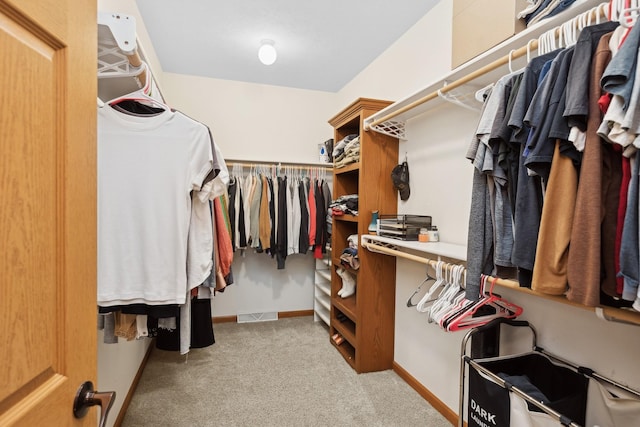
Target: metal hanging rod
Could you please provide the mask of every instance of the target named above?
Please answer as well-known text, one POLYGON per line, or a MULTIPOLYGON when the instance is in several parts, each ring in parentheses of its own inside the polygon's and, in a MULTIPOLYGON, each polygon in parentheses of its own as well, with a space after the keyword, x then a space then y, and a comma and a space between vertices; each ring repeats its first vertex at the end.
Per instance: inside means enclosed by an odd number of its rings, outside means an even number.
POLYGON ((249 168, 258 166, 277 167, 283 167, 290 168, 298 170, 321 169, 329 171, 329 170, 333 170, 333 165, 324 165, 312 163, 279 162, 267 161, 248 161, 234 160, 228 159, 224 162, 229 166, 233 166, 236 165, 249 168))
MULTIPOLYGON (((521 287, 517 281, 495 277, 497 285, 515 290, 515 291, 528 294, 585 310, 594 311, 597 317, 605 321, 626 324, 636 326, 640 326, 640 313, 633 311, 604 306, 594 307, 590 307, 567 300, 564 296, 549 295, 534 291, 528 288, 521 287)), ((381 243, 365 242, 361 242, 361 246, 371 251, 383 254, 402 258, 435 267, 437 261, 422 256, 416 255, 402 251, 395 247, 381 243)), ((495 278, 489 277, 492 281, 495 278)))

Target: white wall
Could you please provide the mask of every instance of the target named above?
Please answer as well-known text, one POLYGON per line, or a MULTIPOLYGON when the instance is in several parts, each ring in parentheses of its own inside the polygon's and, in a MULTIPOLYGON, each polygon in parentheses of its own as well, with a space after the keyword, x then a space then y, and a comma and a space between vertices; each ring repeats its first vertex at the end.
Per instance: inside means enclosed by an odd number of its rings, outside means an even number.
POLYGON ((332 129, 326 121, 337 112, 335 94, 323 92, 176 74, 165 72, 163 82, 163 93, 171 106, 208 125, 225 158, 249 161, 255 160, 280 162, 319 162, 317 145, 332 137, 332 129))
MULTIPOLYGON (((410 120, 406 123, 408 140, 400 144, 400 158, 408 154, 412 192, 408 202, 399 202, 399 213, 430 214, 439 227, 442 241, 466 245, 472 174, 471 164, 463 157, 479 116, 474 112, 447 104, 410 120)), ((538 343, 549 351, 573 362, 587 366, 606 376, 640 390, 640 375, 635 357, 640 351, 640 341, 634 338, 640 331, 638 327, 602 322, 592 312, 506 289, 500 289, 500 294, 525 308, 522 319, 529 320, 538 330, 538 343)), ((441 2, 402 38, 338 93, 342 103, 360 96, 381 97, 393 100, 405 98, 417 89, 425 87, 449 71, 450 58, 451 2, 441 2)), ((454 411, 458 411, 460 343, 464 332, 447 333, 428 323, 424 315, 406 306, 406 301, 424 277, 425 265, 398 258, 396 287, 395 361, 454 411)))
POLYGON ((257 253, 247 250, 244 258, 237 250, 232 267, 235 283, 227 287, 223 293, 218 293, 214 299, 212 306, 212 313, 214 317, 227 316, 234 316, 238 314, 246 314, 308 310, 313 309, 314 289, 314 274, 315 262, 312 253, 291 255, 287 257, 285 269, 277 271, 275 260, 265 253, 257 253))
POLYGON ((452 14, 452 1, 440 1, 421 19, 389 48, 343 88, 338 93, 340 108, 346 107, 349 103, 360 97, 383 99, 397 101, 415 92, 443 75, 450 70, 451 54, 451 32, 452 24, 451 19, 443 18, 452 14))

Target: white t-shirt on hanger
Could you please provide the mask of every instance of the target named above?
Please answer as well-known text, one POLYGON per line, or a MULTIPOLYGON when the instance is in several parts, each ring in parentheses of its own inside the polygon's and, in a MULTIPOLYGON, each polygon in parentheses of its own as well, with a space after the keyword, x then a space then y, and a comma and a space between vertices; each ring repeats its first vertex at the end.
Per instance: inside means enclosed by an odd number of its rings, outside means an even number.
POLYGON ((209 131, 205 126, 178 112, 167 111, 155 116, 140 117, 118 112, 107 105, 98 109, 98 305, 109 306, 142 303, 154 305, 185 303, 187 287, 187 245, 192 201, 189 192, 200 190, 203 181, 211 169, 213 161, 209 131))

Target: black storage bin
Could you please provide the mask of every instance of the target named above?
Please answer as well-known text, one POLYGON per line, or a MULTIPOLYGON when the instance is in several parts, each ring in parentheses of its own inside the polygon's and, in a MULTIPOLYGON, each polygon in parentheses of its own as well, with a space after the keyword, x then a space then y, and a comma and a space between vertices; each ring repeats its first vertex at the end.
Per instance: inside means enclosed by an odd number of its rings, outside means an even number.
MULTIPOLYGON (((519 405, 513 409, 510 400, 509 383, 538 400, 538 390, 546 398, 545 405, 561 414, 565 420, 584 426, 587 400, 588 379, 571 369, 554 363, 546 355, 536 352, 521 355, 489 359, 475 359, 476 363, 490 372, 504 379, 505 375, 518 377, 506 383, 507 388, 503 387, 476 369, 473 365, 469 365, 468 419, 468 427, 511 427, 514 410, 521 411, 526 408, 538 418, 547 417, 557 425, 558 423, 533 404, 519 405)), ((519 413, 518 417, 527 416, 519 413)), ((530 425, 538 425, 535 421, 530 425)))

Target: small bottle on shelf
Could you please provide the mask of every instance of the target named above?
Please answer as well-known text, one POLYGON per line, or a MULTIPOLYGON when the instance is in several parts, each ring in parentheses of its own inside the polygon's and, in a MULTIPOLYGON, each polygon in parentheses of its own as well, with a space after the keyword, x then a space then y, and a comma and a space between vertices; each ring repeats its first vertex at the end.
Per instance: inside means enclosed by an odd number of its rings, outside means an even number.
POLYGON ((429 241, 434 242, 438 242, 439 240, 439 232, 437 226, 433 225, 435 226, 432 226, 429 232, 429 241))

